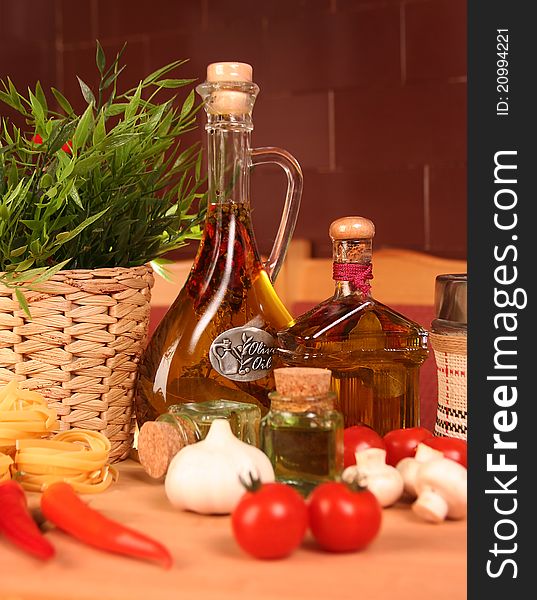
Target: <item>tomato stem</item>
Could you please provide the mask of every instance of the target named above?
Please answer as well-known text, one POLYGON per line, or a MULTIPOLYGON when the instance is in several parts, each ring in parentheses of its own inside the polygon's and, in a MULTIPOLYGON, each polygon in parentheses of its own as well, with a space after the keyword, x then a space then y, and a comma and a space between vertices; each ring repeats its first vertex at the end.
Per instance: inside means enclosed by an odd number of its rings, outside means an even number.
POLYGON ((366 478, 357 470, 352 480, 342 482, 353 492, 362 492, 367 490, 367 486, 362 483, 366 478))
POLYGON ((249 480, 245 480, 240 474, 239 479, 244 488, 249 492, 254 493, 260 490, 262 483, 260 477, 255 475, 251 472, 248 473, 249 480))

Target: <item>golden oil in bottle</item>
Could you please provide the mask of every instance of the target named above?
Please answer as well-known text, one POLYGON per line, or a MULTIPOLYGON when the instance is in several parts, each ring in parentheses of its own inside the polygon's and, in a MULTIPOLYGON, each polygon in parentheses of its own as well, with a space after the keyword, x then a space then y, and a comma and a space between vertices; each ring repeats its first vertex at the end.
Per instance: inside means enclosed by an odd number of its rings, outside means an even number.
POLYGON ((275 369, 275 374, 277 391, 270 394, 271 406, 270 412, 262 419, 260 429, 261 447, 271 460, 277 481, 283 482, 292 486, 305 496, 317 485, 325 481, 335 480, 340 476, 343 469, 343 416, 335 408, 336 393, 329 391, 331 372, 325 369, 301 368, 275 369))
POLYGON ((393 429, 419 425, 419 370, 427 356, 427 331, 421 326, 373 298, 370 293, 372 239, 374 235, 374 224, 363 217, 348 217, 332 222, 330 229, 333 245, 335 294, 295 320, 290 326, 278 333, 279 353, 287 365, 328 368, 332 373, 331 389, 337 393, 337 408, 343 413, 346 427, 358 424, 369 425, 382 435, 393 429))

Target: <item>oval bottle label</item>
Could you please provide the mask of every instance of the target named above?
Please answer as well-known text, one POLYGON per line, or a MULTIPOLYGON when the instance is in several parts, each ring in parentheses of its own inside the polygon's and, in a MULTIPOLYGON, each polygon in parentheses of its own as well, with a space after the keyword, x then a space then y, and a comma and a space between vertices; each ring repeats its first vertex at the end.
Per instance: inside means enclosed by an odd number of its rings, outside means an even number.
POLYGON ((273 356, 276 350, 276 342, 272 335, 265 331, 254 327, 238 327, 227 330, 215 338, 210 347, 209 356, 211 364, 218 373, 234 381, 240 381, 244 382, 257 380, 267 376, 272 369, 273 356))

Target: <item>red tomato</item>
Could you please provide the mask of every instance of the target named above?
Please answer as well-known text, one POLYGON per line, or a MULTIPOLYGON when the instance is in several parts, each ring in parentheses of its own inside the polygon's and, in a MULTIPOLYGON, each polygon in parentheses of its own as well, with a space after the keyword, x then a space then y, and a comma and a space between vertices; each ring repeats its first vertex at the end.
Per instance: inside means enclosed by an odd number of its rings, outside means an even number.
POLYGON ((386 445, 387 454, 386 459, 387 464, 394 466, 402 459, 408 457, 414 457, 417 445, 425 439, 431 437, 432 433, 424 427, 414 427, 412 428, 406 428, 396 429, 389 432, 383 438, 386 445))
POLYGON ((254 491, 249 491, 245 493, 234 510, 231 519, 234 536, 240 546, 247 552, 256 558, 267 559, 283 558, 287 556, 299 546, 307 529, 307 506, 301 495, 291 487, 282 483, 263 484, 254 491))
POLYGON ((356 464, 355 454, 357 451, 364 450, 368 448, 374 448, 387 449, 383 439, 375 430, 368 426, 364 425, 355 425, 344 429, 344 468, 356 464))
POLYGON ((382 518, 382 509, 376 497, 369 491, 365 489, 355 490, 343 483, 337 482, 327 482, 316 487, 310 495, 308 502, 308 513, 311 532, 316 540, 323 549, 334 552, 346 552, 364 549, 375 538, 379 531, 382 518))
POLYGON ((467 441, 458 438, 440 437, 432 436, 423 440, 423 443, 443 453, 445 457, 455 461, 467 468, 467 441))

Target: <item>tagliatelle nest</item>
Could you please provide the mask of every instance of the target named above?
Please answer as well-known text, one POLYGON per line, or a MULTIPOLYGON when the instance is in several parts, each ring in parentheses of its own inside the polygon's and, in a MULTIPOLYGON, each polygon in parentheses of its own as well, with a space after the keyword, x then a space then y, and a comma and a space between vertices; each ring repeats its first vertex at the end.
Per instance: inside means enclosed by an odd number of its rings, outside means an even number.
POLYGON ((48 407, 46 399, 38 392, 20 388, 17 382, 13 380, 0 390, 0 450, 14 450, 17 440, 42 438, 47 437, 59 428, 59 424, 55 410, 48 407))
POLYGON ((14 476, 27 491, 43 491, 47 485, 59 481, 68 482, 78 493, 94 493, 104 491, 117 477, 117 471, 108 464, 111 446, 109 440, 99 432, 77 429, 73 429, 60 433, 48 440, 18 440, 14 464, 15 472, 14 476))
POLYGON ((0 452, 0 481, 13 477, 19 481, 27 491, 41 491, 49 484, 56 481, 64 481, 72 485, 78 493, 91 493, 103 491, 117 478, 117 472, 109 466, 111 443, 104 435, 99 432, 81 429, 72 429, 50 437, 59 426, 55 411, 47 406, 47 401, 40 393, 20 388, 16 381, 12 381, 0 390, 0 450, 9 454, 0 452))

